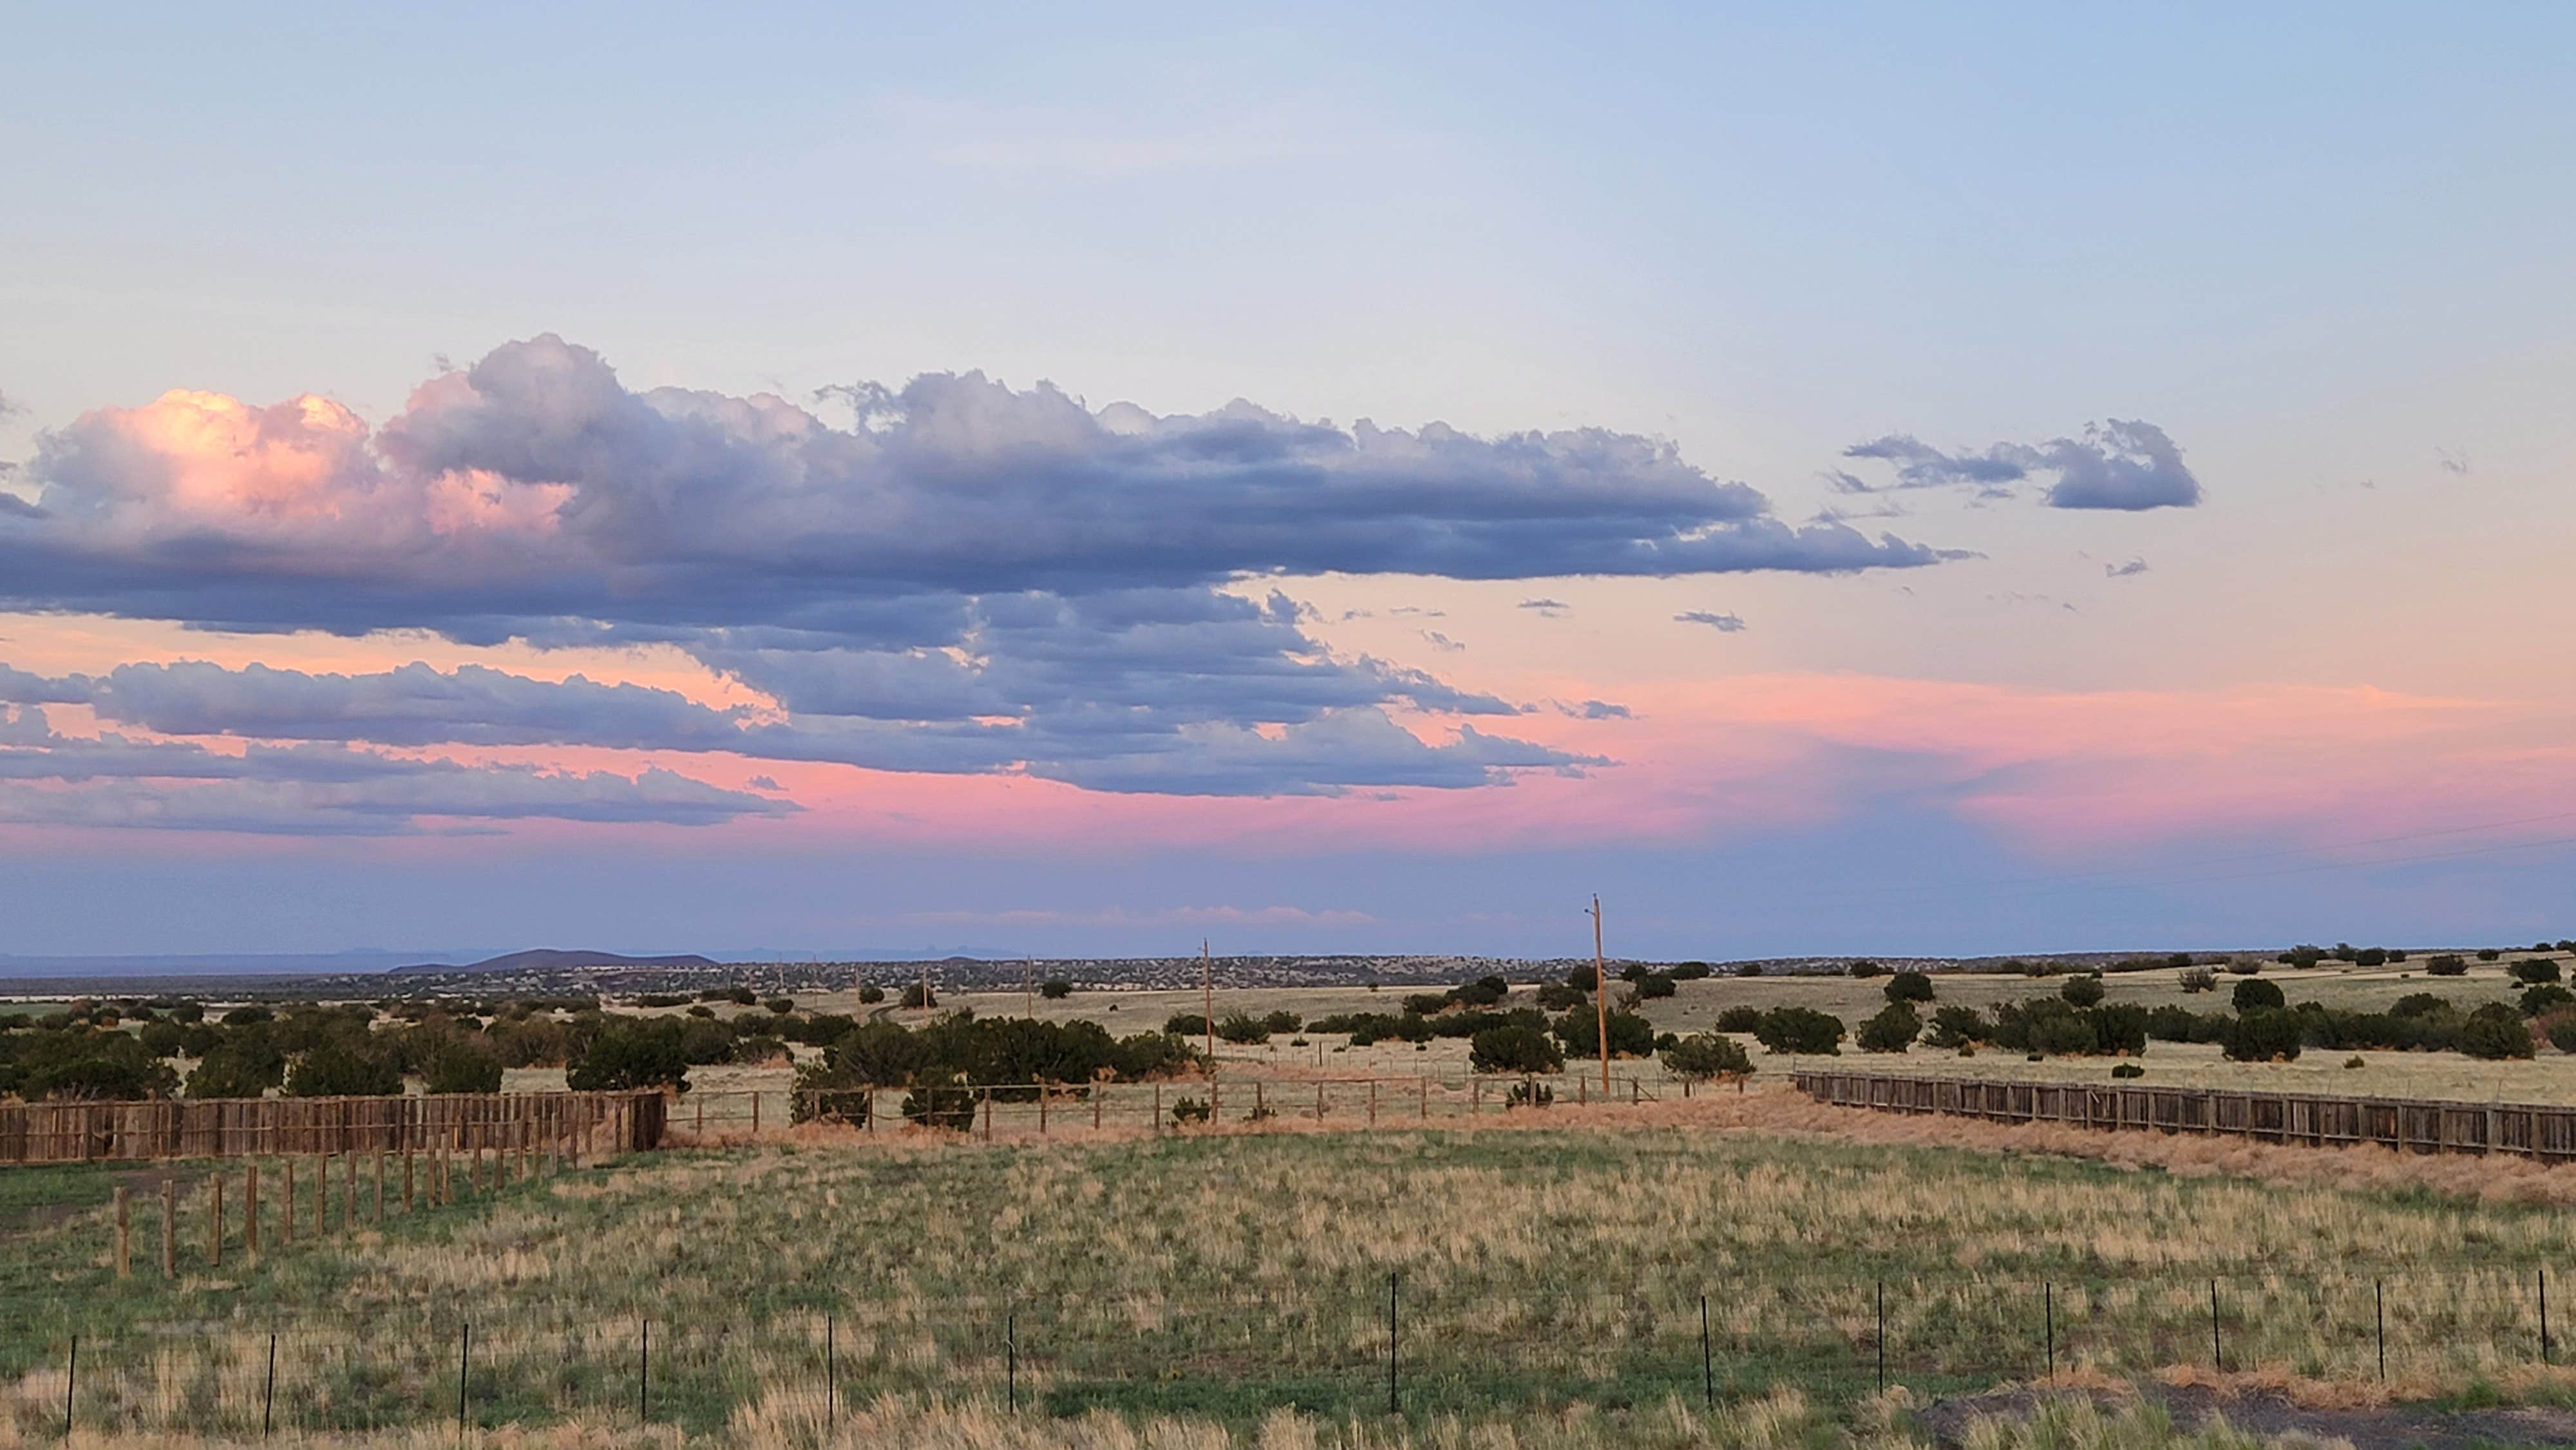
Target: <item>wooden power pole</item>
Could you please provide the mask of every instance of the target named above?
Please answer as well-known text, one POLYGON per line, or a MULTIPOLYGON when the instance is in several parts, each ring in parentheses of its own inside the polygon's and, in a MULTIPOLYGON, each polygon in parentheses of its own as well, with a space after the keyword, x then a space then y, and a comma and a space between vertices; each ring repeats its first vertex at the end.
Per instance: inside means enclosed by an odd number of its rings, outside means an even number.
POLYGON ((1599 1030, 1599 1046, 1602 1086, 1606 1102, 1610 1091, 1609 1054, 1606 995, 1606 964, 1604 959, 1600 900, 1596 893, 1588 914, 1592 917, 1595 929, 1596 963, 1596 1005, 1599 1030))
POLYGON ((1215 1069, 1215 1036, 1213 1028, 1212 1001, 1212 961, 1208 939, 1203 938, 1202 949, 1203 981, 1203 1024, 1206 1034, 1206 1047, 1209 1069, 1212 1075, 1215 1069))

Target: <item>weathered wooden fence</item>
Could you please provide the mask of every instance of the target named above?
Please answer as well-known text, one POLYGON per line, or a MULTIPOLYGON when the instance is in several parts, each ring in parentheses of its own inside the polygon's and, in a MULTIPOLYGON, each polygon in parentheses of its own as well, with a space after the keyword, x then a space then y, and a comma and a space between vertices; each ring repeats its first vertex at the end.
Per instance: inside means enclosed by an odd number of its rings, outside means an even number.
POLYGON ((0 1103, 0 1164, 359 1153, 447 1148, 456 1150, 562 1148, 595 1154, 659 1147, 669 1102, 660 1091, 367 1097, 0 1103))
POLYGON ((2267 1142, 2327 1146, 2373 1144, 2418 1153, 2514 1153, 2547 1162, 2576 1160, 2576 1107, 2309 1095, 2184 1088, 1900 1076, 1809 1071, 1792 1074, 1793 1085, 1820 1102, 1906 1113, 1967 1116, 2007 1122, 2058 1122, 2107 1130, 2129 1129, 2236 1136, 2267 1142))

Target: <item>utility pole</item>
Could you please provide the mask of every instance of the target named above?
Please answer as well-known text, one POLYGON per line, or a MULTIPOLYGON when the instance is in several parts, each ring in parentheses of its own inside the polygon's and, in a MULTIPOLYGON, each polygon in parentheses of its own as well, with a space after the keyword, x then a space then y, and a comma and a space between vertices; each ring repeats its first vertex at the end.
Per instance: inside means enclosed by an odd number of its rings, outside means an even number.
POLYGON ((1589 911, 1595 930, 1596 962, 1596 1004, 1599 1032, 1599 1046, 1602 1085, 1605 1102, 1610 1094, 1609 1050, 1606 996, 1606 966, 1604 957, 1600 900, 1596 893, 1589 911))
POLYGON ((926 1014, 931 1007, 932 1000, 928 959, 924 959, 920 964, 920 987, 919 1004, 926 1014))
POLYGON ((1023 968, 1024 1017, 1034 1018, 1034 997, 1032 984, 1034 964, 1032 959, 1024 960, 1023 968))
POLYGON ((1203 980, 1203 1026, 1206 1032, 1206 1047, 1209 1069, 1212 1075, 1215 1069, 1215 1035, 1213 1029, 1212 1000, 1212 962, 1208 940, 1203 937, 1202 950, 1203 980))

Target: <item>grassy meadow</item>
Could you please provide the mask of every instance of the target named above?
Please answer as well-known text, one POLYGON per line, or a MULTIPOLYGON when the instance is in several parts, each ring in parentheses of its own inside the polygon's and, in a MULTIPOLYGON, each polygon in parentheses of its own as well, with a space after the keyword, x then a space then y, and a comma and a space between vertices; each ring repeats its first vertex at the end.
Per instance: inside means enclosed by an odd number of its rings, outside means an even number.
POLYGON ((1890 1383, 1930 1396, 2043 1376, 2052 1344, 2060 1372, 2110 1375, 2209 1365, 2213 1290, 2226 1369, 2360 1387, 2376 1385, 2375 1290, 2384 1291, 2391 1384, 2433 1396, 2536 1376, 2538 1273, 2576 1260, 2576 1221, 2551 1207, 2463 1201, 2408 1187, 2297 1192, 2242 1178, 2130 1171, 2092 1161, 1726 1130, 1735 1103, 1707 1101, 1636 1126, 1617 1108, 1520 1116, 1512 1127, 1075 1136, 998 1144, 812 1131, 751 1147, 643 1155, 387 1219, 205 1263, 202 1192, 184 1195, 180 1279, 160 1278, 153 1215, 139 1212, 136 1275, 114 1278, 104 1212, 90 1207, 18 1227, 0 1270, 0 1417, 25 1437, 61 1420, 70 1339, 82 1336, 76 1419, 98 1429, 249 1434, 260 1429, 272 1332, 278 1424, 340 1432, 453 1423, 461 1356, 469 1423, 664 1424, 689 1433, 819 1444, 841 1416, 873 1402, 1009 1404, 1071 1423, 1094 1411, 1250 1434, 1281 1411, 1332 1423, 1385 1415, 1390 1282, 1396 1300, 1400 1405, 1410 1426, 1587 1407, 1639 1417, 1705 1393, 1736 1406, 1785 1389, 1837 1419, 1871 1403, 1883 1344, 1890 1383))

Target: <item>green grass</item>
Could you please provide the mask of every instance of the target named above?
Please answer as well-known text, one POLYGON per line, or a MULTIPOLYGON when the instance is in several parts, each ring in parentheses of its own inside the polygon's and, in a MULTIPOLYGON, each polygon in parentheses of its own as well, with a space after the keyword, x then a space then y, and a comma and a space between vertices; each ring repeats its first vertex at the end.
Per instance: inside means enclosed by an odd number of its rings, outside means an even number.
POLYGON ((83 1423, 241 1432, 259 1425, 268 1334, 278 1332, 281 1423, 334 1430, 433 1423, 453 1415, 458 1353, 470 1324, 469 1418, 488 1424, 632 1414, 650 1320, 653 1419, 711 1435, 758 1402, 822 1405, 828 1333, 843 1395, 1018 1396, 1055 1414, 1187 1415, 1244 1427, 1281 1408, 1334 1418, 1384 1412, 1388 1280, 1396 1279, 1401 1404, 1408 1416, 1485 1415, 1585 1404, 1642 1408, 1701 1393, 1701 1297, 1709 1303, 1710 1373, 1730 1399, 1791 1385, 1823 1407, 1853 1406, 1876 1386, 1879 1287, 1885 1284, 1890 1380, 1937 1394, 2038 1374, 2052 1314, 2060 1364, 2126 1372, 2207 1361, 2209 1282, 2217 1280, 2229 1365, 2359 1380, 2372 1373, 2373 1281, 2390 1286, 2391 1370, 2430 1393, 2503 1378, 2533 1360, 2534 1271, 2576 1260, 2576 1223, 2555 1210, 2461 1203, 2420 1193, 2302 1192, 2056 1160, 1690 1132, 1553 1130, 1216 1136, 1013 1146, 814 1145, 652 1155, 361 1228, 245 1260, 235 1240, 220 1271, 203 1263, 203 1191, 186 1196, 181 1280, 159 1278, 157 1207, 137 1210, 137 1276, 120 1284, 107 1269, 104 1216, 92 1209, 27 1237, 0 1267, 0 1373, 22 1426, 59 1416, 59 1380, 45 1373, 83 1335, 83 1423))

